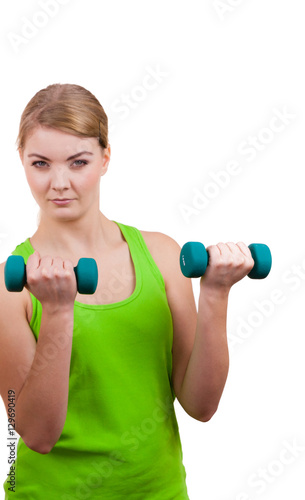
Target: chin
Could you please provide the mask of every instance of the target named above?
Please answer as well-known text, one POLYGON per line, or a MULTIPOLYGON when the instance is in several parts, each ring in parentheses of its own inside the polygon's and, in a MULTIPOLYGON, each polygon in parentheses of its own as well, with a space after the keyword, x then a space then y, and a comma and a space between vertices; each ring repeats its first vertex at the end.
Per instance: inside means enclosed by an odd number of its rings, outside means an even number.
POLYGON ((66 222, 73 221, 79 219, 79 214, 72 213, 67 210, 61 210, 56 213, 48 214, 48 217, 55 221, 66 222))

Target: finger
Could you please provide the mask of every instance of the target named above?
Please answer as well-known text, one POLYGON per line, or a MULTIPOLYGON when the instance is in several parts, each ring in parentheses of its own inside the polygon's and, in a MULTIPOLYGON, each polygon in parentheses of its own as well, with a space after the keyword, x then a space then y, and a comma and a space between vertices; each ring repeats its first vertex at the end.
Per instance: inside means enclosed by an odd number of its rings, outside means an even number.
POLYGON ((57 258, 53 258, 52 266, 54 275, 58 277, 64 274, 63 259, 59 258, 61 257, 55 257, 57 258))
POLYGON ((52 265, 57 267, 59 268, 63 268, 63 266, 64 262, 62 258, 58 257, 56 257, 51 260, 53 260, 52 265))
POLYGON ((219 243, 216 245, 212 245, 206 248, 209 254, 209 265, 213 266, 215 265, 216 267, 221 264, 225 262, 233 262, 232 254, 229 248, 223 243, 219 243))
POLYGON ((50 275, 50 269, 52 265, 53 261, 53 258, 49 256, 44 256, 46 257, 41 258, 40 264, 41 272, 42 276, 49 277, 50 275))
POLYGON ((236 244, 244 255, 249 258, 249 257, 252 258, 252 256, 250 250, 247 245, 243 242, 239 242, 236 244))
POLYGON ((247 257, 247 256, 241 249, 238 245, 232 242, 228 242, 227 245, 230 249, 232 253, 232 255, 236 258, 241 258, 239 259, 243 262, 245 261, 245 257, 247 257))
POLYGON ((220 249, 216 246, 218 245, 211 245, 207 247, 206 250, 208 252, 209 258, 209 263, 212 262, 217 261, 220 259, 221 255, 220 249))
POLYGON ((240 252, 239 248, 237 248, 236 244, 232 242, 227 242, 227 243, 223 246, 227 248, 222 251, 224 252, 225 250, 227 254, 227 250, 228 248, 231 253, 232 254, 236 254, 240 252))
POLYGON ((34 272, 39 268, 40 264, 40 255, 39 253, 36 249, 33 254, 30 255, 27 261, 26 270, 26 282, 24 286, 26 289, 30 291, 29 285, 28 284, 29 282, 36 273, 34 272))
POLYGON ((73 275, 74 271, 74 267, 72 261, 71 262, 68 258, 67 260, 63 261, 63 267, 65 271, 65 276, 68 276, 66 277, 73 275))
POLYGON ((228 250, 229 250, 223 242, 221 242, 216 245, 212 245, 206 248, 207 251, 211 252, 216 255, 217 253, 220 257, 221 256, 224 254, 228 254, 228 250))
POLYGON ((255 263, 250 250, 249 247, 242 242, 238 242, 237 245, 246 257, 246 260, 248 264, 248 270, 250 273, 250 270, 254 267, 255 263))
POLYGON ((29 256, 28 260, 27 261, 27 270, 34 270, 38 268, 40 264, 40 256, 39 252, 35 250, 35 252, 29 256))
MULTIPOLYGON (((217 244, 217 246, 219 249, 222 260, 227 261, 232 261, 233 263, 233 253, 235 253, 233 249, 230 246, 230 244, 226 244, 222 242, 221 242, 217 244)), ((234 245, 233 243, 232 245, 234 245)))
POLYGON ((64 269, 66 269, 70 271, 74 270, 74 267, 72 261, 68 259, 67 259, 63 261, 63 265, 64 269))
POLYGON ((233 259, 236 266, 244 266, 249 260, 247 256, 241 249, 238 245, 232 242, 227 243, 227 244, 230 248, 232 252, 233 259))

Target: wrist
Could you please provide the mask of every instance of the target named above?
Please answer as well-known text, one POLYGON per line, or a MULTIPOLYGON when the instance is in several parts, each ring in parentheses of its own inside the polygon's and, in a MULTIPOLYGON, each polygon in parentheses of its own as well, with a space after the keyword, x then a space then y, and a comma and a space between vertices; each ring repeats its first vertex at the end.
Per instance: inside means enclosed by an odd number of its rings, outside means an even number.
POLYGON ((73 317, 74 313, 74 303, 68 304, 61 304, 43 303, 42 305, 42 309, 43 313, 48 315, 53 316, 56 314, 56 316, 69 317, 73 317))
POLYGON ((231 287, 222 285, 210 284, 205 283, 203 279, 201 279, 200 284, 200 295, 204 296, 207 299, 220 301, 218 300, 227 300, 228 298, 231 287))

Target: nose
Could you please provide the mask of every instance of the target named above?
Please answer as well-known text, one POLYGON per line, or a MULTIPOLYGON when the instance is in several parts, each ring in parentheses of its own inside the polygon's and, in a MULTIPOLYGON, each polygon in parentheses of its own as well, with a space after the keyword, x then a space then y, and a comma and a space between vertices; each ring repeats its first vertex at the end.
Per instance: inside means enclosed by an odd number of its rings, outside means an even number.
POLYGON ((59 168, 53 168, 52 170, 51 183, 51 188, 56 191, 62 191, 70 188, 70 184, 69 173, 66 168, 62 167, 57 167, 59 168))

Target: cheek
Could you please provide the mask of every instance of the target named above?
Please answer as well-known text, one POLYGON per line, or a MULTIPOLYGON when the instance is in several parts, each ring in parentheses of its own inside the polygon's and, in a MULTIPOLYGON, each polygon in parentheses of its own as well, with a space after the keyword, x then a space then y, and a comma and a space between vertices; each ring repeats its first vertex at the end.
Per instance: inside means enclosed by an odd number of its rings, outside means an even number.
POLYGON ((84 179, 83 178, 80 187, 86 191, 91 191, 95 189, 99 189, 100 179, 100 174, 96 172, 93 171, 88 173, 84 179))
POLYGON ((38 194, 43 191, 47 188, 48 182, 47 177, 34 175, 29 172, 26 172, 26 175, 27 181, 32 192, 34 193, 34 192, 38 194))

